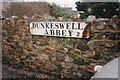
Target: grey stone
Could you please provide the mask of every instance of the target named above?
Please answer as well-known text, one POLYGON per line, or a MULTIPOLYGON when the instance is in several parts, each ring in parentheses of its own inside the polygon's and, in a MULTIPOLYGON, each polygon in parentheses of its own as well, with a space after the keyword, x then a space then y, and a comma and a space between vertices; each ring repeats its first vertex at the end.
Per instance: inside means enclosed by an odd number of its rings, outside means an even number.
POLYGON ((114 23, 118 24, 119 22, 119 17, 116 15, 115 15, 111 18, 111 22, 114 23))
POLYGON ((57 66, 49 61, 48 61, 46 65, 45 66, 46 69, 49 70, 56 70, 57 68, 57 66))
POLYGON ((45 54, 38 54, 37 59, 44 62, 49 60, 49 56, 45 54))
POLYGON ((92 15, 91 15, 87 17, 86 22, 92 22, 96 20, 96 17, 92 15))
POLYGON ((105 29, 106 27, 105 28, 106 23, 104 22, 99 22, 96 27, 96 29, 101 30, 101 29, 105 29))
POLYGON ((72 62, 73 60, 71 57, 67 56, 65 56, 65 62, 72 62))

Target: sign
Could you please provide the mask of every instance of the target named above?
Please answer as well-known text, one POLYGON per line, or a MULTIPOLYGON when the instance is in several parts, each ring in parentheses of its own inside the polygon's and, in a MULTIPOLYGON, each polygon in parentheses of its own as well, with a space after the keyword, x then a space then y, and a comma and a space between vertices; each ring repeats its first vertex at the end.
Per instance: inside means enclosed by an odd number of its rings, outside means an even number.
POLYGON ((82 38, 83 34, 84 31, 86 26, 87 26, 87 23, 85 22, 31 22, 30 25, 30 30, 31 34, 35 35, 39 35, 52 36, 65 37, 69 37, 82 38))

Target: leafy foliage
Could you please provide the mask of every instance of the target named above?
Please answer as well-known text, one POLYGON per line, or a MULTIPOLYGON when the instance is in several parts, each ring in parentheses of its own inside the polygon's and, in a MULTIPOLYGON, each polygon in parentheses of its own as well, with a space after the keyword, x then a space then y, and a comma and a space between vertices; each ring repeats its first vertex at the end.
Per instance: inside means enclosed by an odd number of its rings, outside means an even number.
POLYGON ((83 13, 81 17, 85 16, 84 17, 84 18, 88 16, 89 15, 85 15, 88 14, 95 15, 97 17, 107 18, 111 18, 112 16, 117 15, 120 17, 120 3, 116 2, 98 2, 100 3, 96 2, 90 2, 92 3, 85 2, 87 3, 83 2, 76 2, 77 7, 76 7, 78 11, 84 11, 84 15, 83 13))
POLYGON ((50 13, 52 16, 59 17, 65 17, 66 18, 70 16, 69 14, 65 13, 64 9, 54 3, 52 3, 52 5, 50 7, 50 13))

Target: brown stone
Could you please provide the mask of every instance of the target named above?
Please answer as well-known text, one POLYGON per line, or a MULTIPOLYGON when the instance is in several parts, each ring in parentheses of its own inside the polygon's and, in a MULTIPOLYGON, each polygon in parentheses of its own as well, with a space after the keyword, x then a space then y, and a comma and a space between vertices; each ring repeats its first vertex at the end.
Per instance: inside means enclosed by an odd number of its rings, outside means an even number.
POLYGON ((37 68, 43 68, 44 66, 44 65, 39 63, 38 61, 34 61, 33 63, 32 61, 32 65, 33 65, 37 68))
POLYGON ((51 53, 49 54, 53 53, 54 53, 54 52, 53 48, 47 47, 48 48, 44 48, 44 49, 46 53, 51 53))
POLYGON ((105 41, 105 46, 107 47, 111 47, 115 46, 115 42, 113 41, 105 41))

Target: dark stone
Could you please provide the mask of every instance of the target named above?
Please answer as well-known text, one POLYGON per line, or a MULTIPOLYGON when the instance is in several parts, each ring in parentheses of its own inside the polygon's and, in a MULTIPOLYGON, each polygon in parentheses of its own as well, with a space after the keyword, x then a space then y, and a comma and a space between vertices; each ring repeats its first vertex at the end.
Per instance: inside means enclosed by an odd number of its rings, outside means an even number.
POLYGON ((82 51, 86 51, 91 49, 86 45, 77 45, 77 47, 76 48, 82 51))

